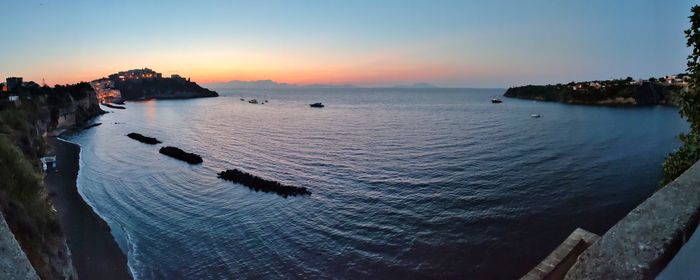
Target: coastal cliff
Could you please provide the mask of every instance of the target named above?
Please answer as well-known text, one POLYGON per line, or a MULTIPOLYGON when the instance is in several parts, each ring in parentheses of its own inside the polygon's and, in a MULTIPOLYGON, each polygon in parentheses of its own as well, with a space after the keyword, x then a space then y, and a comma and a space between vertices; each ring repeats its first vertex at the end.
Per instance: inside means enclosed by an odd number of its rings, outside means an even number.
POLYGON ((666 105, 677 106, 679 93, 683 90, 683 87, 672 85, 664 85, 659 83, 649 82, 644 82, 631 84, 619 82, 618 83, 612 82, 605 84, 591 82, 585 84, 588 86, 581 86, 581 84, 553 85, 532 85, 509 88, 504 95, 506 97, 544 101, 550 101, 571 104, 612 106, 634 106, 657 105, 666 105))
POLYGON ((0 103, 0 177, 3 183, 0 187, 0 208, 9 227, 39 277, 43 279, 77 279, 77 273, 72 263, 71 256, 64 233, 57 219, 56 211, 51 200, 51 195, 43 185, 39 158, 47 154, 50 148, 46 143, 46 137, 85 123, 91 118, 104 112, 100 109, 94 90, 86 82, 73 85, 50 87, 21 88, 9 93, 4 93, 0 103), (11 101, 6 95, 18 97, 11 101))

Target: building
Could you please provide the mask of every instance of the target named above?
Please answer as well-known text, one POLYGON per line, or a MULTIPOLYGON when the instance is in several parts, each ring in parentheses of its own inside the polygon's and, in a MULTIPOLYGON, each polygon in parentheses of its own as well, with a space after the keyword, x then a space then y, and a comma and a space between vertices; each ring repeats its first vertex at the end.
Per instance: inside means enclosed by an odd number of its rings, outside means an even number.
POLYGON ((93 88, 97 94, 98 101, 101 103, 110 103, 116 100, 121 99, 121 94, 119 90, 113 88, 113 82, 108 79, 101 79, 91 82, 90 84, 93 88))
POLYGON ((21 77, 9 77, 7 78, 6 79, 6 86, 8 91, 12 91, 22 86, 23 80, 23 78, 21 77))
POLYGON ((154 71, 154 70, 147 68, 141 69, 135 69, 126 71, 122 71, 115 74, 110 75, 108 78, 113 81, 122 80, 120 81, 130 80, 149 79, 162 78, 162 74, 154 71))
POLYGON ((22 87, 27 88, 36 89, 40 87, 40 85, 33 81, 28 81, 30 82, 24 82, 22 83, 22 87))
POLYGON ((42 170, 46 172, 53 171, 56 169, 56 156, 54 155, 50 156, 47 156, 43 157, 40 159, 42 163, 42 170))

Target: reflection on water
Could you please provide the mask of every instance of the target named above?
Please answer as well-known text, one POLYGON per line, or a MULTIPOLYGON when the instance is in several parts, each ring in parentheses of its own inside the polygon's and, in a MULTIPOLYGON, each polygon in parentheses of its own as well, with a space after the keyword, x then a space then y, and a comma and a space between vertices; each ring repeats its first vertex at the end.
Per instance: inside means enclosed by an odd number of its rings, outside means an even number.
POLYGON ((128 109, 100 116, 103 125, 70 138, 82 145, 79 190, 113 228, 124 229, 115 233, 122 244, 128 244, 129 263, 139 279, 261 278, 397 278, 410 277, 513 279, 528 271, 577 226, 601 233, 654 190, 659 180, 662 158, 678 144, 674 136, 688 128, 675 109, 663 107, 624 109, 585 107, 507 99, 501 105, 489 102, 503 90, 337 90, 235 91, 215 99, 127 102, 128 109), (305 186, 314 193, 309 197, 281 198, 217 179, 216 172, 233 167, 291 185, 305 186), (205 163, 193 166, 158 154, 158 147, 141 144, 124 136, 135 131, 202 155, 205 163), (266 105, 254 105, 238 100, 242 97, 271 100, 266 105), (324 109, 312 109, 307 104, 320 101, 327 105, 324 109), (537 119, 529 118, 534 112, 544 117, 537 119))
POLYGON ((156 100, 152 99, 151 99, 144 101, 140 102, 144 107, 143 113, 144 112, 145 121, 152 123, 156 120, 156 100))

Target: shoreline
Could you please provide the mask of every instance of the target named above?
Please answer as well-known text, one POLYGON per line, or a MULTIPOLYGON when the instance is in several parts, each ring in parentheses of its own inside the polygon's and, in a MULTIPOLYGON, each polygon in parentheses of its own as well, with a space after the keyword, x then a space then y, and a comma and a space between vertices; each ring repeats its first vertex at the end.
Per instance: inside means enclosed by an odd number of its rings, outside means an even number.
POLYGON ((83 199, 77 189, 77 178, 79 167, 80 146, 55 138, 49 138, 47 142, 53 149, 57 158, 57 172, 48 172, 44 178, 44 184, 58 213, 58 218, 65 235, 71 254, 72 261, 79 277, 83 279, 132 279, 127 263, 127 257, 121 250, 111 234, 111 230, 107 223, 100 217, 93 210, 83 199))
POLYGON ((553 100, 546 100, 542 99, 521 97, 509 96, 503 96, 506 98, 527 101, 531 101, 561 104, 569 106, 599 107, 604 108, 618 108, 625 109, 640 108, 659 107, 678 108, 678 106, 670 103, 662 104, 648 104, 610 103, 587 103, 573 102, 553 100))

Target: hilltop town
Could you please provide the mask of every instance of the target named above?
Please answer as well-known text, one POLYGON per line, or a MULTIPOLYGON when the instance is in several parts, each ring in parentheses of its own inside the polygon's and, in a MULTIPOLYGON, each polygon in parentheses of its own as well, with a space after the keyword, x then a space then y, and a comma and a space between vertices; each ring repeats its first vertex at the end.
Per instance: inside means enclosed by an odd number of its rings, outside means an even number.
POLYGON ((206 97, 215 97, 219 95, 216 92, 203 88, 190 80, 177 74, 173 74, 169 77, 165 77, 160 73, 148 68, 142 68, 119 72, 100 79, 95 80, 90 83, 97 93, 98 98, 101 103, 121 102, 127 100, 164 99, 176 99, 206 97))

